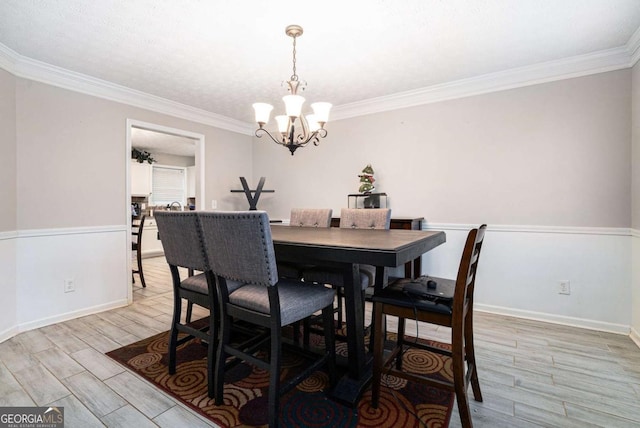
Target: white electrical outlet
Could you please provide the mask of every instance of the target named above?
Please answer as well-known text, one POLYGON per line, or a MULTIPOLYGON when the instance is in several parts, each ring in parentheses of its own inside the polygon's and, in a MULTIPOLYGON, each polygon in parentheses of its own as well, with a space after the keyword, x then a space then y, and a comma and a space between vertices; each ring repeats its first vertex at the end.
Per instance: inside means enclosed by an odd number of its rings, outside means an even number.
POLYGON ((216 208, 217 210, 217 200, 212 200, 211 203, 211 209, 215 210, 216 208))
POLYGON ((569 295, 571 294, 570 287, 570 281, 566 280, 564 280, 558 282, 558 293, 561 294, 569 295))
POLYGON ((64 282, 64 291, 65 293, 74 292, 75 290, 75 283, 73 279, 65 279, 64 282))

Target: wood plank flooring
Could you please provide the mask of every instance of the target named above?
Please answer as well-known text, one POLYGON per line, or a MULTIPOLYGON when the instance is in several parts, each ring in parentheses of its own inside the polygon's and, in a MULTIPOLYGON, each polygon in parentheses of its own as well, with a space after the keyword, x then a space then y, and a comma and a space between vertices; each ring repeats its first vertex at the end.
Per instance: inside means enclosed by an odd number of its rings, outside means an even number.
MULTIPOLYGON (((173 298, 170 287, 170 273, 162 256, 143 260, 147 289, 141 289, 138 281, 134 286, 134 303, 128 307, 100 313, 22 333, 0 344, 0 406, 64 405, 67 427, 204 427, 215 426, 104 355, 108 351, 169 329, 171 319, 173 298)), ((640 350, 628 337, 624 336, 495 315, 478 313, 476 317, 476 347, 479 373, 484 403, 471 402, 474 427, 640 427, 640 350)), ((448 329, 421 324, 416 327, 420 337, 448 340, 448 329)), ((450 427, 460 427, 457 407, 454 407, 450 427)), ((415 334, 416 324, 407 323, 408 334, 415 334)), ((206 316, 205 310, 196 309, 195 316, 206 316)))

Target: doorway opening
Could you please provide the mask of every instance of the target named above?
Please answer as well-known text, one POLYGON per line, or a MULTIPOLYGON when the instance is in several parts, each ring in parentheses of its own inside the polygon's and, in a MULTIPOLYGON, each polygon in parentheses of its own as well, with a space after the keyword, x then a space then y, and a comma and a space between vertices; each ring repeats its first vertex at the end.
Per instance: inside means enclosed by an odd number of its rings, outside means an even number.
MULTIPOLYGON (((126 140, 126 191, 127 235, 133 239, 140 239, 142 257, 158 256, 163 254, 153 215, 154 209, 165 209, 170 204, 175 209, 188 210, 203 209, 205 199, 204 162, 205 139, 204 135, 193 132, 151 123, 127 119, 126 140), (146 220, 141 237, 133 237, 134 223, 138 224, 144 215, 146 220), (143 163, 133 159, 132 149, 145 153, 143 163), (182 183, 182 189, 176 189, 175 182, 182 183), (145 159, 147 155, 151 156, 153 163, 145 159), (172 199, 170 203, 164 200, 168 197, 172 199)), ((132 245, 127 242, 127 272, 133 272, 132 245)), ((128 300, 130 304, 133 300, 133 274, 128 281, 128 300)), ((142 279, 136 281, 136 285, 141 285, 142 279)))

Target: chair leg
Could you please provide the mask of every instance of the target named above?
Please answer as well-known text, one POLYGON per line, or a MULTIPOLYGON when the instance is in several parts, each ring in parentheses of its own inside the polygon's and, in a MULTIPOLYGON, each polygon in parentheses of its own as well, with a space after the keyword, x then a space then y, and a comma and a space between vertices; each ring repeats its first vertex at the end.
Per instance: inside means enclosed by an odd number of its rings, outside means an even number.
POLYGON ((146 283, 144 277, 142 265, 142 261, 141 252, 139 248, 137 251, 137 258, 138 272, 143 289, 144 288, 146 288, 146 283))
POLYGON ((268 422, 269 428, 274 428, 278 426, 280 380, 280 373, 282 356, 281 335, 281 329, 277 328, 271 330, 271 336, 270 375, 270 382, 268 394, 268 422))
POLYGON ((181 319, 181 301, 182 299, 178 296, 174 296, 174 311, 171 330, 169 341, 169 374, 175 374, 176 370, 176 352, 178 336, 178 332, 177 325, 180 324, 181 319))
POLYGON ((473 321, 472 312, 470 309, 465 320, 465 354, 468 370, 471 370, 470 381, 475 401, 482 402, 483 400, 479 383, 476 363, 475 358, 475 352, 473 334, 473 321))
POLYGON ((185 318, 186 323, 190 323, 192 318, 193 306, 193 302, 189 301, 188 301, 186 313, 186 320, 185 318))
POLYGON ((226 346, 228 346, 230 339, 230 329, 231 317, 222 315, 220 318, 220 336, 218 340, 217 354, 216 357, 214 381, 215 381, 215 388, 214 397, 209 398, 215 398, 215 404, 219 405, 223 404, 224 378, 224 372, 226 356, 226 346))
POLYGON ((343 315, 343 303, 342 305, 343 297, 343 293, 341 293, 341 288, 335 287, 334 288, 337 289, 337 303, 338 323, 338 327, 342 329, 343 315))
MULTIPOLYGON (((372 407, 377 409, 378 408, 380 393, 382 371, 384 363, 384 338, 380 333, 375 337, 373 350, 374 358, 373 362, 372 385, 372 407)), ((373 322, 378 332, 382 331, 383 314, 382 307, 383 305, 379 303, 374 303, 373 314, 374 319, 373 322)))
POLYGON ((452 364, 454 383, 454 389, 462 426, 464 428, 472 428, 472 423, 467 392, 467 386, 464 365, 465 365, 464 352, 464 346, 462 332, 458 334, 454 334, 452 338, 452 364))
MULTIPOLYGON (((396 346, 401 349, 404 345, 405 329, 406 323, 406 319, 402 317, 398 317, 398 323, 397 342, 396 346)), ((396 359, 396 369, 401 371, 402 367, 402 353, 400 353, 396 359)))
POLYGON ((333 388, 336 383, 335 356, 335 341, 334 320, 333 309, 332 305, 323 309, 323 315, 325 338, 325 352, 327 356, 327 360, 326 364, 329 375, 330 387, 333 388))
MULTIPOLYGON (((218 321, 212 309, 209 316, 209 337, 207 349, 207 374, 208 396, 210 397, 215 396, 215 389, 216 385, 215 378, 215 355, 216 345, 218 341, 217 335, 218 321)), ((187 315, 189 319, 189 321, 191 316, 187 315)))

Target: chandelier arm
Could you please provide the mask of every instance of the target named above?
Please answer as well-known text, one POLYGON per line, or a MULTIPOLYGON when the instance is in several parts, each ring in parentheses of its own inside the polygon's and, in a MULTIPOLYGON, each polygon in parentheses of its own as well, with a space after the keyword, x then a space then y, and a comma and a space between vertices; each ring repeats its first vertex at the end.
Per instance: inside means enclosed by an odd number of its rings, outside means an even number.
POLYGON ((280 145, 286 146, 288 145, 284 142, 277 140, 279 139, 274 138, 272 134, 267 130, 263 128, 258 128, 255 132, 255 136, 259 138, 260 138, 265 134, 269 136, 274 142, 280 145))

